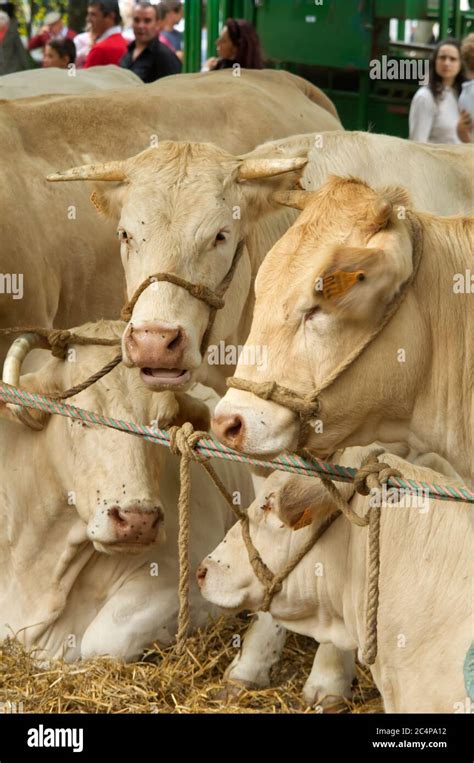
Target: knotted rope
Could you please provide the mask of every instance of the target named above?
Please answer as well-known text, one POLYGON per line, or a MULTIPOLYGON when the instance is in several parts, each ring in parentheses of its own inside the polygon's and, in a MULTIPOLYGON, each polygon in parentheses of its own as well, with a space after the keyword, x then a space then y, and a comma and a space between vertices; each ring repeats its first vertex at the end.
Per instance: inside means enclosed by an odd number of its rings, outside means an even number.
POLYGON ((230 494, 218 475, 207 461, 209 456, 196 452, 195 447, 199 440, 208 434, 204 432, 194 431, 192 424, 188 422, 181 427, 174 426, 169 429, 171 452, 180 457, 180 490, 178 502, 179 527, 178 534, 179 582, 178 590, 179 606, 177 637, 177 653, 183 653, 190 622, 189 593, 190 572, 189 557, 189 529, 190 519, 189 515, 191 484, 190 466, 192 460, 200 463, 207 473, 241 524, 242 536, 247 550, 249 561, 257 578, 265 589, 262 611, 268 611, 274 595, 280 591, 284 580, 314 545, 321 536, 339 515, 340 511, 335 512, 319 527, 298 553, 278 574, 274 574, 263 561, 250 536, 250 523, 247 513, 235 505, 230 494))
MULTIPOLYGON (((368 574, 366 608, 366 632, 363 659, 369 665, 374 663, 377 652, 377 618, 379 598, 380 554, 380 520, 381 512, 379 503, 371 507, 363 517, 353 511, 334 485, 328 478, 320 478, 338 508, 319 525, 294 557, 275 575, 262 559, 250 536, 250 521, 247 513, 235 505, 228 491, 215 471, 208 462, 210 456, 196 451, 195 446, 207 433, 194 430, 191 423, 187 422, 181 427, 171 427, 169 431, 171 452, 180 457, 180 491, 178 503, 179 528, 178 535, 179 577, 179 609, 177 635, 177 653, 183 652, 190 624, 189 591, 190 579, 189 542, 191 478, 190 471, 191 460, 200 463, 216 486, 241 524, 242 535, 252 569, 265 591, 260 611, 269 611, 273 596, 281 591, 284 581, 338 517, 342 514, 351 522, 360 527, 368 526, 368 574)), ((387 482, 390 476, 401 476, 400 472, 387 464, 378 462, 376 457, 384 451, 376 449, 368 455, 354 478, 355 489, 363 495, 368 495, 371 489, 380 489, 382 483, 387 482)))
POLYGON ((423 253, 423 235, 420 222, 413 213, 407 210, 407 221, 410 229, 412 244, 412 270, 410 275, 400 288, 391 301, 381 321, 345 359, 336 366, 333 370, 317 388, 307 395, 302 395, 291 389, 280 385, 273 381, 259 383, 234 376, 227 379, 226 383, 228 387, 250 392, 260 398, 271 401, 288 408, 299 416, 300 424, 297 451, 298 453, 307 441, 310 427, 310 421, 320 410, 320 397, 321 393, 331 387, 347 369, 351 367, 358 358, 373 342, 396 314, 409 293, 410 288, 416 279, 423 253))
POLYGON ((208 323, 203 335, 200 348, 201 356, 203 356, 207 348, 217 312, 225 306, 224 296, 231 282, 240 259, 244 251, 244 243, 242 239, 237 247, 229 270, 215 291, 202 284, 194 284, 173 273, 161 272, 148 276, 137 288, 123 307, 121 313, 121 319, 127 322, 131 320, 134 309, 142 293, 154 283, 161 282, 167 282, 184 289, 193 297, 205 303, 209 308, 209 314, 208 323))
MULTIPOLYGON (((370 506, 365 515, 361 516, 354 512, 334 484, 327 478, 321 476, 321 482, 340 510, 349 521, 357 526, 362 527, 368 526, 368 565, 367 578, 365 642, 362 656, 364 661, 368 665, 373 665, 377 655, 377 626, 379 597, 381 508, 379 500, 370 506)), ((355 491, 362 495, 369 495, 372 489, 380 490, 382 484, 387 482, 391 476, 402 477, 401 473, 396 469, 385 463, 381 463, 376 459, 384 450, 378 449, 371 452, 364 460, 354 478, 355 491)))
MULTIPOLYGON (((66 360, 69 345, 74 344, 84 346, 88 345, 105 346, 116 346, 121 344, 121 340, 117 338, 105 338, 84 336, 65 329, 47 329, 43 327, 32 326, 34 327, 13 327, 0 329, 0 336, 20 335, 29 333, 37 335, 44 339, 46 348, 50 349, 52 356, 62 360, 66 360)), ((79 384, 60 393, 49 395, 52 399, 63 400, 75 396, 95 383, 113 370, 121 362, 122 358, 121 352, 98 371, 79 384)))

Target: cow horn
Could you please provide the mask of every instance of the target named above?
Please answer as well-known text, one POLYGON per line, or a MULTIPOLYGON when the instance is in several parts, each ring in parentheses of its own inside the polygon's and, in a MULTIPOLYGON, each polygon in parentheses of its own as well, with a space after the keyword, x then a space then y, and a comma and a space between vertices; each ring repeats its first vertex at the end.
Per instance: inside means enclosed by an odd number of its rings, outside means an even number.
MULTIPOLYGON (((15 340, 8 351, 3 368, 2 381, 15 387, 19 386, 22 365, 26 357, 33 349, 45 347, 45 339, 34 333, 28 333, 22 335, 15 340)), ((12 413, 23 423, 30 428, 39 431, 43 429, 46 417, 44 413, 35 418, 27 409, 19 405, 7 404, 12 413)))
POLYGON ((238 179, 239 181, 270 177, 281 174, 301 170, 306 165, 308 161, 307 157, 292 157, 294 158, 252 159, 244 159, 239 168, 238 179))
POLYGON ((289 191, 279 191, 272 194, 272 200, 280 204, 301 210, 303 210, 310 199, 311 193, 307 191, 299 190, 291 190, 289 191))
POLYGON ((123 161, 112 161, 104 163, 84 165, 72 168, 66 171, 49 174, 46 179, 51 182, 65 181, 86 180, 123 181, 126 176, 123 161))

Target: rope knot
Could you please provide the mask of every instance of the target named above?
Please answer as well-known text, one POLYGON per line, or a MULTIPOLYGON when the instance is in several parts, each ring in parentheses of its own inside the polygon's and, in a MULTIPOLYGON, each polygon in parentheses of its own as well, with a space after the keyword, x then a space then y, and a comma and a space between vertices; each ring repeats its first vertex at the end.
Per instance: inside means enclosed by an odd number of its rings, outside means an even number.
POLYGON ((66 357, 69 343, 71 339, 71 332, 67 330, 53 330, 49 331, 47 337, 48 342, 51 348, 51 352, 54 357, 64 360, 66 357))
POLYGON ((170 449, 173 454, 186 457, 188 460, 192 460, 203 463, 210 457, 195 450, 195 446, 200 439, 208 436, 208 432, 198 431, 194 431, 193 425, 189 422, 185 422, 181 427, 177 426, 170 427, 168 430, 170 443, 170 449))
POLYGON ((391 476, 402 477, 400 471, 386 463, 377 461, 378 456, 384 451, 376 450, 369 454, 357 472, 354 478, 354 485, 356 492, 365 496, 370 494, 371 489, 381 489, 382 484, 386 483, 391 476))

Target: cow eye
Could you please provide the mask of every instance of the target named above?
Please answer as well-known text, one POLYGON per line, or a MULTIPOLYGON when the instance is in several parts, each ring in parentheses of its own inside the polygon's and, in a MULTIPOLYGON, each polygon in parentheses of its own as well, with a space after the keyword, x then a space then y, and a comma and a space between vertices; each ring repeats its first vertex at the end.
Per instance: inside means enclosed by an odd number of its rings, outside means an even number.
POLYGON ((219 232, 216 236, 215 241, 215 245, 219 244, 217 243, 223 242, 227 240, 227 237, 225 233, 226 232, 220 231, 219 232))
POLYGON ((304 317, 305 321, 311 320, 315 315, 321 312, 321 308, 320 306, 316 306, 311 309, 305 313, 304 317))

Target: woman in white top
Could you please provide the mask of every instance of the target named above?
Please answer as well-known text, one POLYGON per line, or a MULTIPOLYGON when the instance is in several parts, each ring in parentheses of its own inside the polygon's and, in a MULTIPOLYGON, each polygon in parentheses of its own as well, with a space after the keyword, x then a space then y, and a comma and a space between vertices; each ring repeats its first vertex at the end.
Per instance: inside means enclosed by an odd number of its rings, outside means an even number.
POLYGON ((439 43, 434 50, 430 62, 429 84, 419 88, 412 99, 409 116, 409 138, 415 141, 427 143, 440 143, 449 144, 460 143, 457 133, 457 127, 459 116, 458 100, 463 80, 462 67, 459 41, 452 39, 447 39, 439 43))

